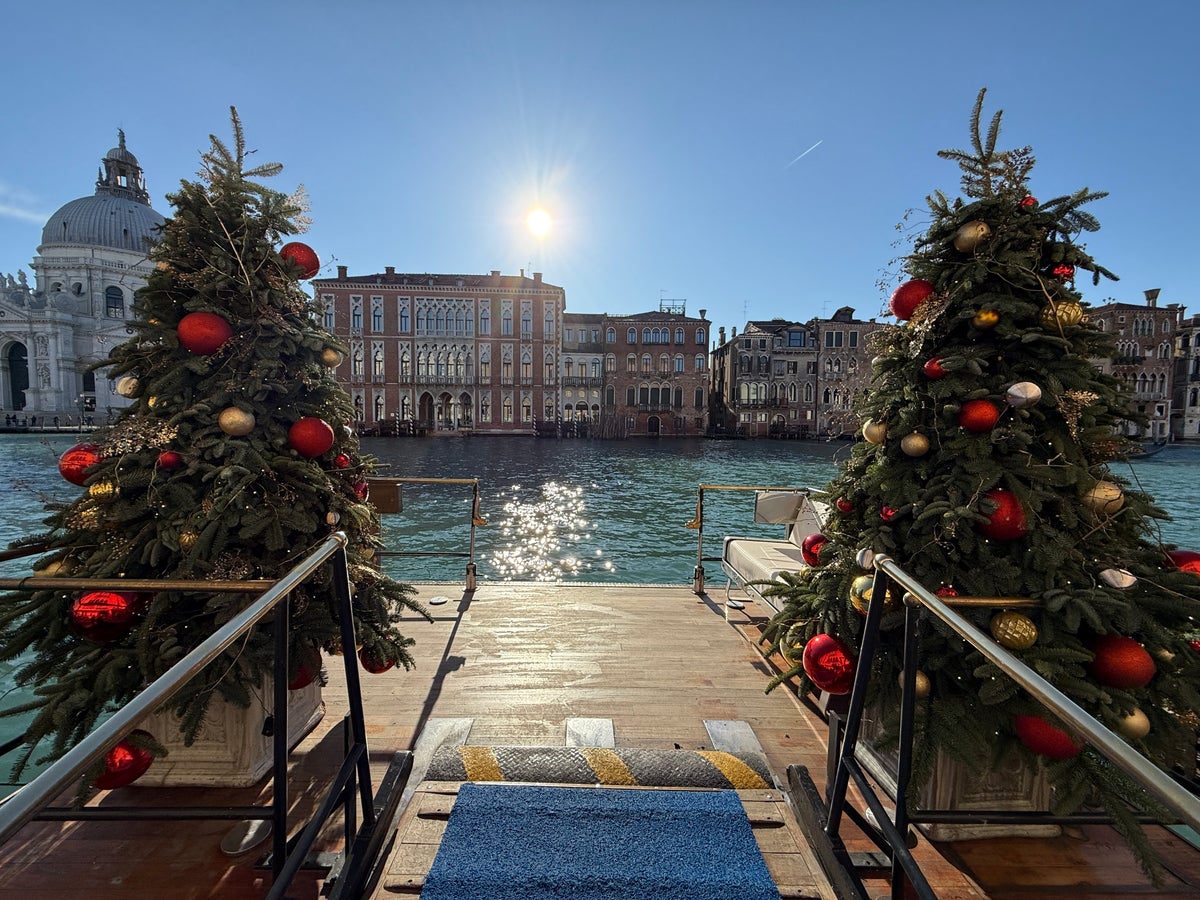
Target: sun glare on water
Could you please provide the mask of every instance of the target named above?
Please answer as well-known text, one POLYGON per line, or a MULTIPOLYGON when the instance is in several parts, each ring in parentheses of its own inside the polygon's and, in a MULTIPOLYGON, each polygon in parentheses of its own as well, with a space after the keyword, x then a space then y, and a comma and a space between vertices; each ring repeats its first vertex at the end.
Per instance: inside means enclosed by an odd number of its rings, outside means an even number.
POLYGON ((546 235, 552 226, 552 220, 550 214, 544 209, 538 208, 531 211, 527 216, 526 223, 529 230, 535 237, 542 237, 546 235))

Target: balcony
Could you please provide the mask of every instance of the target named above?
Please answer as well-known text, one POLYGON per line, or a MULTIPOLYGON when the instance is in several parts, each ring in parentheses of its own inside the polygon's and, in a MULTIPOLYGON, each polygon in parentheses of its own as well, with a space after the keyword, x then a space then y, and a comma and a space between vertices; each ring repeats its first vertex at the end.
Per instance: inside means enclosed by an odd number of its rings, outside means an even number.
POLYGON ((603 385, 604 381, 603 377, 597 376, 593 377, 589 376, 582 377, 578 376, 567 376, 562 379, 562 385, 565 387, 599 387, 603 385))
POLYGON ((1140 366, 1146 361, 1146 356, 1119 356, 1111 358, 1113 366, 1140 366))

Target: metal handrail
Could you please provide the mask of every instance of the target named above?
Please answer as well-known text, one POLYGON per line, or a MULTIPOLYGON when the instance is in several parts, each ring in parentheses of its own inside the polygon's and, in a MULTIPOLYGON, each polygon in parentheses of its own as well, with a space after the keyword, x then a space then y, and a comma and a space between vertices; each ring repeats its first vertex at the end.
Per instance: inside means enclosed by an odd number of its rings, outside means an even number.
POLYGON ((464 558, 468 560, 465 572, 465 589, 471 591, 477 588, 477 567, 475 561, 476 537, 476 528, 486 526, 488 521, 480 515, 479 478, 422 477, 384 477, 374 476, 370 479, 371 485, 396 486, 408 484, 453 485, 470 485, 472 489, 472 502, 469 517, 469 546, 467 552, 457 551, 378 551, 376 555, 381 558, 421 557, 438 556, 464 558))

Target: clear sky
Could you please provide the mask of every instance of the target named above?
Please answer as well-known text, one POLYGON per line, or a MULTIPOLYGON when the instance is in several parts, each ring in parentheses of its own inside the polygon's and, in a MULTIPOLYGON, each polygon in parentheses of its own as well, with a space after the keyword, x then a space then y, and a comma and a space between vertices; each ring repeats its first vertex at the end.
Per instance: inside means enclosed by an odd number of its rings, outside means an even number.
POLYGON ((257 160, 284 163, 277 190, 307 186, 315 225, 305 238, 326 263, 362 276, 384 270, 446 273, 533 270, 565 288, 569 311, 627 313, 656 309, 661 298, 686 300, 689 315, 705 308, 714 324, 741 328, 747 319, 809 319, 851 305, 863 318, 879 315, 899 278, 897 226, 910 209, 919 231, 931 190, 959 194, 959 170, 935 151, 968 145, 968 117, 979 87, 989 87, 986 115, 1005 110, 1001 147, 1032 145, 1038 159, 1031 190, 1043 200, 1088 187, 1111 195, 1089 207, 1104 227, 1085 239, 1090 252, 1123 280, 1082 289, 1087 300, 1140 302, 1147 287, 1200 313, 1195 279, 1200 6, 1192 0, 1015 0, 1009 3, 776 0, 614 0, 385 2, 271 1, 64 3, 20 3, 6 10, 3 88, 7 118, 0 160, 0 272, 28 271, 46 220, 63 203, 92 193, 101 158, 122 130, 144 169, 156 210, 172 214, 164 195, 195 174, 210 133, 229 138, 228 106, 236 105, 257 160), (543 238, 530 235, 525 216, 540 204, 554 220, 543 238))

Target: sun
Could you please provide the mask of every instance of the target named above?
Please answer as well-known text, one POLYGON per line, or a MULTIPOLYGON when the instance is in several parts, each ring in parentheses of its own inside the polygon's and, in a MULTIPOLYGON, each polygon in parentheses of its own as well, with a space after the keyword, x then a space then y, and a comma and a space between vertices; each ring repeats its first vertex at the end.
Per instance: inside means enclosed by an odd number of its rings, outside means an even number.
POLYGON ((542 237, 546 235, 552 226, 552 220, 550 215, 545 209, 537 208, 528 213, 526 224, 530 232, 536 237, 542 237))

